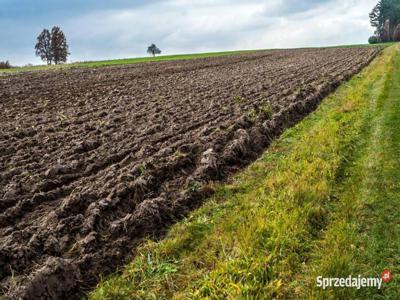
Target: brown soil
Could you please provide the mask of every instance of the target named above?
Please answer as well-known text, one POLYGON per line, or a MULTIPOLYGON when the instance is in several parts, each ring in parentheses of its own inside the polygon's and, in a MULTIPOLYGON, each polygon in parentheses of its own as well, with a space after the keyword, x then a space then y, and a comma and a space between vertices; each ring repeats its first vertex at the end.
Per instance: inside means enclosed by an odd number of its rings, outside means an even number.
POLYGON ((131 257, 136 246, 146 237, 161 235, 167 227, 199 205, 212 191, 207 182, 223 179, 256 158, 284 129, 296 123, 317 107, 321 99, 368 64, 381 51, 376 48, 349 48, 266 51, 251 54, 173 62, 147 63, 128 66, 21 74, 0 77, 0 289, 6 298, 39 299, 73 299, 98 282, 100 275, 109 274, 131 257))

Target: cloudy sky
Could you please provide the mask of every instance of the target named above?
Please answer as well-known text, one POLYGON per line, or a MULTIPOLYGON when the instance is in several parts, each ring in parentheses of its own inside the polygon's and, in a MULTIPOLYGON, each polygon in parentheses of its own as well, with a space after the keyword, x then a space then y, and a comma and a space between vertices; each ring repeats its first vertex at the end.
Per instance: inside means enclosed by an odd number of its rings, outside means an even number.
POLYGON ((16 65, 31 63, 37 64, 41 61, 35 57, 33 48, 38 34, 42 29, 58 25, 64 30, 70 45, 70 61, 78 61, 145 56, 146 47, 151 43, 156 43, 164 54, 188 53, 229 50, 305 47, 365 43, 373 31, 369 24, 368 14, 378 0, 191 0, 167 0, 161 1, 135 0, 0 0, 0 60, 7 60, 16 65))

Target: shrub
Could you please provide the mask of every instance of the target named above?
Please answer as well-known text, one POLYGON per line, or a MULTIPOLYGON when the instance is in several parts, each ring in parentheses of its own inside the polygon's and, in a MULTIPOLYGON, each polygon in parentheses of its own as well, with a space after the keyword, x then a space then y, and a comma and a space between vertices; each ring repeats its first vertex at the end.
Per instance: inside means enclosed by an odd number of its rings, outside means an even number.
POLYGON ((3 62, 5 61, 0 61, 0 69, 10 69, 11 67, 10 63, 8 62, 10 61, 7 61, 3 62))
POLYGON ((377 36, 371 36, 368 41, 370 45, 371 44, 375 44, 380 43, 380 38, 377 36))

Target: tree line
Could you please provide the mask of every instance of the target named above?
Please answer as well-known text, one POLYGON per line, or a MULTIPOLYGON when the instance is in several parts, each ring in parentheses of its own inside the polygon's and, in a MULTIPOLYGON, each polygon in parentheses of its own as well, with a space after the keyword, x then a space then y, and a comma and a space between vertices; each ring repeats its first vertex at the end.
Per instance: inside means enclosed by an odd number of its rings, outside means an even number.
POLYGON ((400 41, 400 0, 380 0, 377 4, 373 9, 369 15, 371 24, 375 29, 375 34, 369 38, 369 43, 376 43, 385 42, 400 41))

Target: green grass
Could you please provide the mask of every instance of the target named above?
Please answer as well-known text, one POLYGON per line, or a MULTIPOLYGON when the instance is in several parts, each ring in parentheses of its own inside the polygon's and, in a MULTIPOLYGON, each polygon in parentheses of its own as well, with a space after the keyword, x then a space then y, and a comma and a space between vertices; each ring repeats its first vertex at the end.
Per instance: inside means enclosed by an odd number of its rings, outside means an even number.
POLYGON ((378 275, 386 268, 398 273, 400 236, 399 232, 400 158, 400 106, 399 102, 400 56, 396 45, 386 49, 372 64, 326 99, 316 111, 299 124, 285 132, 264 154, 260 159, 234 178, 233 183, 217 185, 215 195, 183 221, 173 226, 164 240, 157 242, 149 240, 137 249, 135 259, 119 273, 104 279, 90 295, 90 299, 269 299, 273 298, 304 299, 310 298, 319 299, 399 299, 398 277, 381 291, 373 290, 334 289, 323 292, 316 287, 316 276, 378 275))
POLYGON ((371 99, 371 108, 366 118, 368 123, 357 145, 357 150, 349 160, 347 171, 350 175, 341 177, 343 183, 338 185, 336 192, 338 202, 330 224, 324 234, 324 239, 314 248, 311 260, 307 262, 305 276, 300 276, 299 280, 304 284, 302 289, 309 298, 328 299, 400 299, 399 278, 400 268, 398 264, 400 257, 400 168, 400 138, 398 134, 400 122, 400 58, 397 54, 387 74, 385 84, 379 97, 371 99), (339 289, 326 291, 317 290, 312 279, 320 273, 332 277, 362 274, 367 277, 379 277, 384 268, 390 270, 394 275, 394 280, 385 286, 383 291, 379 293, 372 289, 354 290, 343 290, 339 289))
POLYGON ((241 50, 237 51, 213 52, 205 53, 189 54, 171 55, 167 55, 152 57, 146 57, 132 58, 109 60, 95 61, 79 62, 67 64, 55 65, 47 66, 49 65, 42 65, 22 67, 18 67, 7 69, 0 70, 0 75, 3 71, 3 73, 8 73, 28 71, 55 70, 84 67, 93 68, 99 67, 120 65, 124 65, 147 62, 167 61, 180 60, 186 60, 202 58, 241 54, 255 52, 262 50, 241 50))
MULTIPOLYGON (((267 51, 261 49, 259 50, 241 50, 235 51, 213 52, 190 54, 167 55, 152 57, 146 57, 132 58, 108 60, 80 62, 65 64, 47 66, 49 65, 38 65, 32 66, 16 67, 9 69, 0 69, 0 75, 5 74, 19 72, 44 71, 54 71, 73 68, 93 68, 109 66, 126 65, 138 63, 163 61, 184 60, 212 57, 250 53, 260 51, 267 51)), ((384 44, 378 44, 374 45, 364 44, 356 45, 334 46, 327 48, 355 47, 361 47, 378 46, 387 47, 392 45, 395 43, 386 43, 384 44)))
POLYGON ((387 48, 385 47, 390 47, 398 43, 396 42, 384 42, 386 43, 368 44, 360 44, 346 45, 342 45, 330 46, 326 48, 350 48, 367 47, 372 47, 377 46, 387 48))

